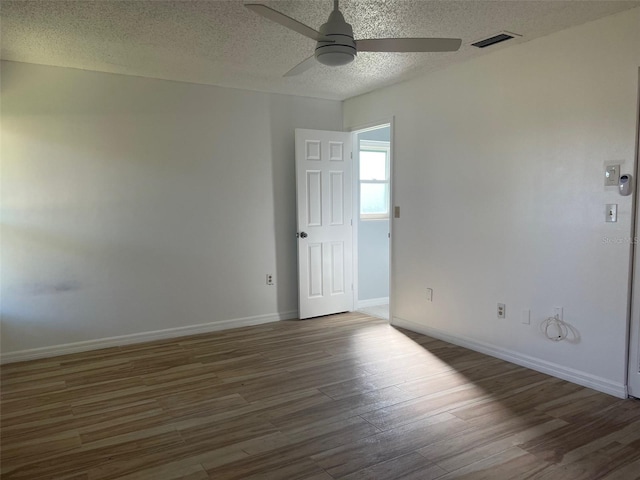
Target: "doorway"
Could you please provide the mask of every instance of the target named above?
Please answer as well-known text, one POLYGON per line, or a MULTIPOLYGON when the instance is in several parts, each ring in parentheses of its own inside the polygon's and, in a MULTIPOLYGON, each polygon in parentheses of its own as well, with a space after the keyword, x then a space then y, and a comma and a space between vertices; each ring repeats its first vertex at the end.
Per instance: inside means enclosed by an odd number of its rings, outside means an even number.
POLYGON ((354 290, 356 310, 377 317, 390 320, 390 256, 392 162, 391 123, 386 123, 353 132, 354 168, 354 264, 354 290))

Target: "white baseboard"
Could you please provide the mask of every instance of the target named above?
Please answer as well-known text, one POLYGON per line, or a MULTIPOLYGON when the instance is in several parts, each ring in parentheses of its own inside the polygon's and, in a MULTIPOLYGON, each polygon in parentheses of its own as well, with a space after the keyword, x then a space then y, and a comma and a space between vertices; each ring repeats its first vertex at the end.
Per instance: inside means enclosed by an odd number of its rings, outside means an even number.
POLYGON ((537 371, 620 398, 627 398, 628 394, 626 385, 613 382, 607 379, 523 354, 465 337, 452 335, 436 329, 414 322, 395 317, 393 317, 391 325, 403 328, 435 338, 507 361, 537 371))
POLYGON ((0 363, 4 364, 69 354, 117 346, 121 346, 157 340, 174 338, 229 329, 298 318, 298 310, 285 312, 226 320, 204 324, 194 325, 125 335, 51 346, 6 353, 0 354, 0 363))
POLYGON ((364 300, 358 300, 356 303, 356 309, 372 307, 389 304, 389 297, 381 297, 379 298, 370 299, 364 300))

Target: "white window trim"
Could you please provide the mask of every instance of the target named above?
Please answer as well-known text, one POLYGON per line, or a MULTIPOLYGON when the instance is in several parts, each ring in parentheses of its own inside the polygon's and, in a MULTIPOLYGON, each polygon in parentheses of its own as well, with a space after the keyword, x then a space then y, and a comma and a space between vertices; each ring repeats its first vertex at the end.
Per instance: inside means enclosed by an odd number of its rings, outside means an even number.
POLYGON ((369 220, 385 220, 390 218, 390 164, 390 142, 386 141, 365 140, 361 140, 359 146, 359 152, 366 151, 374 151, 385 152, 386 156, 385 168, 386 172, 386 180, 362 180, 358 178, 358 193, 360 196, 360 188, 362 184, 384 184, 388 185, 387 192, 387 213, 363 213, 359 211, 360 219, 364 221, 369 220))

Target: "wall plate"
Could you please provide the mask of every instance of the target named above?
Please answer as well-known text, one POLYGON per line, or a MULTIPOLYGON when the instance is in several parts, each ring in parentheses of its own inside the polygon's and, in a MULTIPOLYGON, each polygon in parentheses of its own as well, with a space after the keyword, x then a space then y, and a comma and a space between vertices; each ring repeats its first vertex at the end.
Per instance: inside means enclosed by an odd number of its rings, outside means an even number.
POLYGON ((620 164, 610 165, 605 166, 605 181, 604 186, 618 186, 620 177, 620 164))

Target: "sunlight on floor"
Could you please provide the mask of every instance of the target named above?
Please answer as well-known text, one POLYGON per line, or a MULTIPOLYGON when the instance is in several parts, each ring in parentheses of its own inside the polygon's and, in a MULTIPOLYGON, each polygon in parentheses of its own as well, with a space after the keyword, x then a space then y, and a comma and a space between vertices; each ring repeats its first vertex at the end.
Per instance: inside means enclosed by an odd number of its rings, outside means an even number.
POLYGON ((390 327, 390 331, 381 344, 379 335, 375 334, 382 326, 371 327, 367 334, 360 333, 350 338, 351 346, 366 374, 357 379, 359 392, 378 390, 382 396, 389 395, 395 397, 379 413, 391 415, 393 425, 398 426, 410 421, 438 422, 460 417, 471 424, 487 420, 507 423, 510 429, 526 431, 533 426, 528 417, 521 418, 517 406, 503 401, 516 391, 528 388, 533 384, 548 382, 547 377, 533 371, 434 339, 425 341, 425 337, 419 336, 390 327), (393 415, 386 410, 393 410, 393 415))

